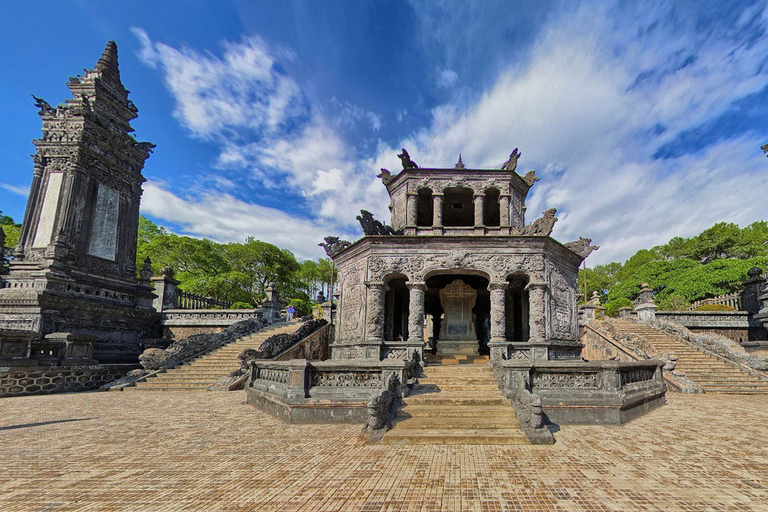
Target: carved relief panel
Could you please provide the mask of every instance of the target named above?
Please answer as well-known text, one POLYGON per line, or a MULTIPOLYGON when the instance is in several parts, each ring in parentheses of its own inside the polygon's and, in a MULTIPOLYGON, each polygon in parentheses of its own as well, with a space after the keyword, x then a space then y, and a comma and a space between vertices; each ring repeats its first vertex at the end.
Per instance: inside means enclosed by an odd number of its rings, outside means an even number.
POLYGON ((578 337, 576 331, 578 323, 576 304, 576 291, 577 285, 575 275, 563 272, 555 263, 550 263, 548 267, 549 279, 549 327, 550 337, 555 339, 574 340, 578 337))
POLYGON ((338 340, 349 340, 362 339, 363 335, 365 312, 364 307, 366 299, 366 288, 364 284, 364 271, 362 266, 358 264, 339 271, 340 293, 339 309, 340 313, 338 332, 338 340))

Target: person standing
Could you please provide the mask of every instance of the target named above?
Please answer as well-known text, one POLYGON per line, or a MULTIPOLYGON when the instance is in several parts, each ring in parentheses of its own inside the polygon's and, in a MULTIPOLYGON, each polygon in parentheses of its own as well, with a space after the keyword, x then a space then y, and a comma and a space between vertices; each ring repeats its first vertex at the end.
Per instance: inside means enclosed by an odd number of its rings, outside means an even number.
POLYGON ((291 322, 296 311, 293 305, 289 305, 286 310, 287 316, 286 320, 291 322))

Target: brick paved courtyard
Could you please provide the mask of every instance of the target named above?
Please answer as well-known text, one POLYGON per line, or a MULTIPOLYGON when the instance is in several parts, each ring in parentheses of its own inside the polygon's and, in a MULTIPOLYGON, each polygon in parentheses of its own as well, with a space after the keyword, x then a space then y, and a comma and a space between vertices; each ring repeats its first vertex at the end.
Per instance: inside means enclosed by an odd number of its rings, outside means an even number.
POLYGON ((0 399, 0 511, 127 511, 186 510, 225 511, 348 511, 657 510, 681 511, 768 510, 768 396, 668 395, 668 405, 622 427, 565 426, 557 433, 555 446, 374 446, 357 444, 358 425, 288 426, 244 404, 244 393, 168 392, 145 393, 111 392, 0 399))

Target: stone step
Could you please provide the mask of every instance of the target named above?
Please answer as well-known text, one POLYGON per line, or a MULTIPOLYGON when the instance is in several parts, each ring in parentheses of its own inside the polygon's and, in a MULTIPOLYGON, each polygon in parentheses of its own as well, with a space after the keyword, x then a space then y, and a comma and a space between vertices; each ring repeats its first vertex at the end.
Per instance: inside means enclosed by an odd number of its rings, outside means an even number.
POLYGON ((483 418, 471 417, 455 417, 451 416, 437 417, 398 417, 393 423, 393 429, 396 429, 401 424, 403 428, 414 430, 419 429, 423 430, 468 429, 484 430, 491 429, 500 429, 519 428, 519 423, 516 417, 506 415, 501 417, 487 417, 483 418))
POLYGON ((208 391, 208 385, 204 386, 191 387, 169 386, 143 387, 129 387, 123 389, 129 391, 193 391, 197 392, 202 391, 208 391))
POLYGON ((486 376, 458 376, 454 377, 447 377, 442 379, 435 377, 419 377, 419 383, 426 385, 435 384, 439 382, 444 384, 461 385, 495 385, 495 381, 491 378, 487 378, 486 376))
POLYGON ((380 442, 381 444, 392 445, 408 444, 415 445, 425 444, 456 445, 526 445, 530 444, 524 433, 519 428, 497 429, 436 429, 430 430, 408 429, 399 427, 388 432, 380 442))
POLYGON ((409 403, 417 404, 446 405, 478 406, 501 405, 506 405, 505 399, 499 395, 498 397, 481 397, 469 395, 453 395, 449 396, 444 393, 437 393, 418 395, 414 395, 408 397, 409 403))
POLYGON ((458 405, 454 405, 451 407, 446 407, 442 405, 435 405, 415 403, 409 403, 398 410, 397 415, 403 417, 452 417, 483 418, 487 416, 492 416, 509 414, 516 419, 516 414, 513 408, 510 404, 500 405, 487 405, 483 407, 458 405))

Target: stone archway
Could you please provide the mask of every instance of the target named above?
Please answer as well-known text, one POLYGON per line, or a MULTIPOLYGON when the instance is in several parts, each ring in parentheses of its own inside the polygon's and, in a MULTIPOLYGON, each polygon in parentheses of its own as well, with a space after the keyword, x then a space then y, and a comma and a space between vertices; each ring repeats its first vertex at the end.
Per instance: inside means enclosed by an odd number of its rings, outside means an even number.
POLYGON ((432 346, 438 354, 445 353, 446 349, 455 353, 488 354, 488 342, 490 338, 490 295, 488 289, 489 279, 484 276, 446 271, 445 273, 434 273, 425 280, 425 314, 427 318, 427 329, 426 336, 432 346))

